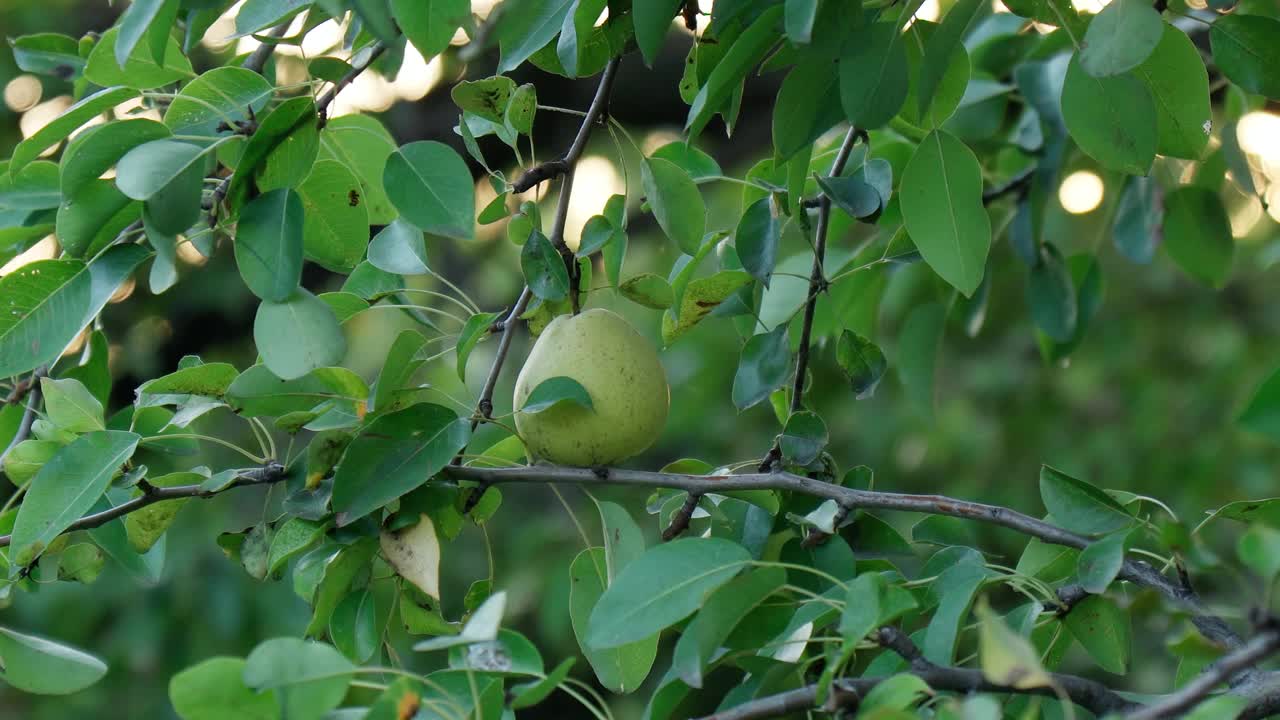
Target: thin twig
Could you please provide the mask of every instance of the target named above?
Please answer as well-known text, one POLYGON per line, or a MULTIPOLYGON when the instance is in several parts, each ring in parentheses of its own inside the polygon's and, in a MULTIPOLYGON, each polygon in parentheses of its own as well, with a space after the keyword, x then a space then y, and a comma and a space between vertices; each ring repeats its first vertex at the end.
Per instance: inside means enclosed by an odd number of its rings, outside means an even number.
MULTIPOLYGON (((147 492, 126 502, 106 510, 83 517, 69 525, 61 534, 79 530, 95 528, 147 506, 161 501, 190 498, 209 498, 234 488, 275 483, 282 481, 286 478, 285 467, 277 462, 270 462, 262 467, 241 471, 235 480, 225 487, 216 491, 205 491, 200 484, 168 487, 153 487, 147 492)), ((0 548, 10 545, 13 535, 2 535, 0 539, 0 548)))
POLYGON ((355 66, 332 87, 321 96, 316 105, 319 119, 318 126, 323 129, 328 120, 328 110, 337 95, 373 64, 389 47, 384 43, 378 42, 371 46, 370 55, 361 63, 355 66))
POLYGON ((1238 649, 1215 662, 1201 674, 1177 691, 1166 696, 1160 701, 1137 710, 1127 716, 1128 720, 1155 720, 1180 715, 1194 707, 1207 698, 1217 686, 1230 680, 1242 671, 1249 669, 1262 660, 1280 651, 1280 629, 1268 628, 1238 649))
POLYGON ((612 90, 620 59, 614 57, 605 67, 594 98, 584 117, 577 135, 572 145, 562 157, 544 162, 535 166, 523 174, 512 186, 512 191, 517 194, 525 192, 542 182, 570 172, 584 150, 594 125, 603 122, 607 115, 608 100, 612 90))
MULTIPOLYGON (((732 490, 777 490, 790 491, 863 509, 913 512, 954 517, 982 522, 1006 528, 1051 544, 1080 549, 1087 547, 1091 538, 1008 508, 938 495, 922 495, 855 489, 782 471, 744 474, 696 475, 654 472, 615 468, 577 468, 546 465, 512 468, 450 467, 444 472, 453 478, 490 484, 511 483, 575 483, 586 486, 635 486, 676 489, 691 493, 721 493, 732 490)), ((1243 639, 1220 618, 1208 613, 1196 593, 1189 591, 1178 582, 1165 577, 1145 561, 1126 559, 1119 574, 1121 579, 1155 590, 1189 613, 1193 622, 1206 638, 1224 647, 1234 649, 1243 645, 1243 639)))

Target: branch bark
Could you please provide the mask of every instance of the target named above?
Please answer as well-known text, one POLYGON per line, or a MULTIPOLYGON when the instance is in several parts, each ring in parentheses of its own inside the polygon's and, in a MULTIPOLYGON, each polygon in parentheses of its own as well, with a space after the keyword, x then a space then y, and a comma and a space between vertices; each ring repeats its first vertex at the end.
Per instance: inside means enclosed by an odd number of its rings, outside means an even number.
MULTIPOLYGON (((853 489, 785 472, 715 475, 693 475, 610 468, 595 469, 538 465, 512 468, 491 468, 456 466, 447 467, 444 473, 452 478, 479 482, 486 486, 504 483, 574 483, 586 486, 633 486, 676 489, 698 494, 717 493, 733 490, 774 490, 795 492, 863 509, 913 512, 954 517, 1000 526, 1054 545, 1083 549, 1092 541, 1088 537, 1008 508, 938 495, 924 495, 853 489)), ((1120 579, 1154 590, 1190 614, 1193 622, 1206 638, 1226 648, 1235 649, 1244 644, 1239 635, 1222 619, 1208 612, 1195 592, 1162 575, 1150 565, 1140 560, 1126 559, 1119 574, 1120 579)))
MULTIPOLYGON (((262 73, 266 63, 274 52, 277 43, 269 43, 263 42, 255 49, 243 63, 242 67, 257 73, 262 73)), ((270 29, 266 36, 276 39, 283 37, 292 21, 286 21, 270 29)))
POLYGON ((1254 667, 1260 661, 1280 652, 1280 629, 1269 628, 1253 638, 1243 646, 1212 664, 1205 671, 1176 692, 1166 696, 1162 700, 1132 712, 1127 716, 1128 720, 1158 720, 1183 714, 1198 705, 1209 696, 1218 685, 1230 681, 1240 673, 1254 667))
POLYGON ((337 95, 373 64, 387 49, 387 45, 381 42, 377 42, 373 45, 369 56, 361 63, 355 66, 332 87, 319 98, 316 105, 319 119, 318 125, 322 129, 328 120, 328 113, 329 107, 335 99, 337 95))
MULTIPOLYGON (((107 510, 85 516, 69 525, 60 535, 75 531, 95 528, 147 506, 166 500, 193 498, 210 498, 235 488, 276 483, 284 480, 286 476, 284 465, 273 462, 259 468, 243 470, 232 483, 218 491, 205 491, 199 484, 168 487, 160 487, 148 486, 148 490, 142 495, 107 510)), ((0 539, 0 548, 10 545, 13 535, 2 535, 0 539)))

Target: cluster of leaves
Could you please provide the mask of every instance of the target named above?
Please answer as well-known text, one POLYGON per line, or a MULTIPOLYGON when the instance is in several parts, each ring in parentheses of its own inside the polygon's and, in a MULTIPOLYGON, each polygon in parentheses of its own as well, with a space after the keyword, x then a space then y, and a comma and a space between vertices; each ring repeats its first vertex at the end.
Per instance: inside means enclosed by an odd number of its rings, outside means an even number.
MULTIPOLYGON (((980 331, 992 283, 1025 282, 1028 313, 1047 360, 1076 352, 1102 301, 1099 249, 1070 256, 1044 238, 1045 209, 1067 163, 1083 156, 1125 187, 1109 212, 1116 249, 1141 265, 1161 246, 1192 279, 1217 287, 1229 281, 1235 245, 1219 189, 1229 180, 1244 194, 1260 193, 1235 134, 1235 120, 1280 96, 1280 23, 1255 1, 1222 14, 1118 0, 1093 17, 1060 0, 1007 1, 1012 13, 991 14, 986 0, 958 0, 938 23, 913 18, 923 1, 720 0, 690 50, 678 88, 689 108, 684 137, 641 158, 640 186, 608 200, 571 246, 561 214, 549 223, 476 141, 492 134, 519 160, 540 108, 535 87, 501 74, 455 85, 458 140, 497 194, 478 214, 471 164, 449 144, 427 140, 399 146, 377 118, 326 115, 331 99, 360 71, 395 72, 407 42, 431 59, 462 29, 476 45, 497 42, 500 74, 526 64, 570 78, 602 75, 605 95, 619 56, 655 62, 683 1, 507 0, 480 22, 462 0, 247 0, 235 18, 236 35, 292 45, 329 18, 346 25, 345 56, 311 59, 306 83, 278 87, 263 56, 233 59, 198 74, 188 56, 230 1, 136 0, 102 36, 29 35, 11 42, 19 67, 70 82, 79 102, 19 144, 0 169, 0 259, 12 258, 52 231, 62 252, 0 278, 0 377, 31 377, 38 418, 16 400, 0 411, 5 473, 17 489, 0 512, 2 601, 47 582, 92 582, 109 559, 142 582, 163 570, 165 533, 186 502, 257 481, 284 485, 279 514, 216 542, 255 579, 285 578, 312 609, 305 636, 267 640, 245 658, 212 658, 174 676, 170 700, 181 717, 502 717, 563 689, 603 718, 610 709, 562 663, 549 670, 529 640, 501 624, 506 599, 492 576, 466 592, 462 619, 441 613, 440 547, 500 511, 497 489, 476 496, 449 468, 497 468, 529 462, 517 435, 465 455, 482 414, 461 416, 416 379, 426 363, 451 360, 465 381, 469 356, 505 315, 481 310, 467 296, 424 289, 430 244, 473 239, 476 224, 504 222, 532 301, 520 315, 533 334, 601 287, 662 314, 661 341, 670 346, 703 322, 732 323, 744 338, 730 400, 741 411, 769 401, 779 421, 777 452, 784 470, 850 489, 870 490, 871 469, 839 470, 826 422, 803 403, 809 346, 829 340, 856 399, 872 394, 889 363, 877 339, 879 304, 894 266, 923 262, 937 280, 901 323, 896 364, 915 401, 932 405, 934 367, 948 314, 960 312, 971 335, 980 331), (181 243, 207 257, 230 252, 246 287, 259 299, 252 336, 261 359, 246 370, 193 356, 137 388, 135 403, 109 414, 108 345, 97 318, 128 281, 162 294, 180 280, 175 261, 181 243), (773 154, 731 179, 696 141, 715 122, 733 131, 751 74, 784 73, 773 114, 773 154), (419 324, 396 336, 373 383, 339 364, 346 353, 344 322, 388 309, 419 324), (650 213, 673 246, 669 273, 626 273, 629 213, 650 213), (406 632, 421 652, 447 651, 448 668, 424 675, 378 665, 406 632), (728 227, 711 227, 699 185, 728 181, 743 185, 741 213, 728 227), (149 473, 211 441, 237 449, 251 465, 149 473), (256 452, 194 430, 208 413, 237 415, 259 441, 256 452), (996 237, 1008 237, 1026 277, 993 277, 988 263, 996 237), (301 283, 306 262, 346 277, 338 289, 312 292, 301 283), (127 100, 162 112, 160 121, 114 114, 127 100), (1207 29, 1215 83, 1193 37, 1207 29), (1178 184, 1183 161, 1199 162, 1195 183, 1178 184), (90 337, 79 358, 63 353, 85 331, 90 337), (390 683, 354 682, 358 673, 376 673, 390 683), (282 25, 306 11, 300 32, 282 25)), ((1131 607, 1111 591, 1131 552, 1157 556, 1182 572, 1214 571, 1220 564, 1192 529, 1153 499, 1099 488, 1046 467, 1039 484, 1050 522, 1090 540, 1082 550, 1032 539, 1013 568, 989 562, 962 520, 930 515, 904 533, 876 513, 767 488, 695 496, 689 538, 651 547, 625 507, 598 502, 604 543, 583 551, 570 566, 572 628, 600 686, 631 693, 652 673, 663 631, 679 630, 669 667, 649 701, 646 718, 683 717, 710 672, 727 669, 736 680, 721 709, 813 684, 818 707, 846 677, 878 681, 859 707, 868 716, 901 717, 934 692, 903 657, 875 641, 880 626, 899 625, 939 668, 977 660, 986 680, 1009 691, 1060 687, 1054 672, 1075 643, 1104 671, 1124 675, 1131 665, 1131 607), (1085 599, 1063 603, 1066 586, 1082 588, 1085 599)), ((28 692, 71 693, 101 678, 106 666, 81 651, 0 627, 0 678, 28 692)), ((1212 516, 1246 522, 1238 559, 1269 583, 1280 571, 1280 507, 1275 500, 1227 505, 1212 516)), ((1224 650, 1189 624, 1172 648, 1185 681, 1224 650)), ((1001 710, 983 697, 935 703, 938 716, 995 717, 1059 703, 1020 697, 1001 710)), ((1262 387, 1242 422, 1280 437, 1280 374, 1262 387)), ((592 399, 577 382, 555 377, 534 391, 521 413, 592 399)), ((691 509, 682 492, 656 490, 646 506, 662 526, 691 509)), ((730 474, 702 460, 678 460, 662 470, 674 477, 730 474)), ((570 155, 531 170, 552 177, 572 171, 570 155)), ((586 120, 629 140, 625 127, 597 111, 586 120)))

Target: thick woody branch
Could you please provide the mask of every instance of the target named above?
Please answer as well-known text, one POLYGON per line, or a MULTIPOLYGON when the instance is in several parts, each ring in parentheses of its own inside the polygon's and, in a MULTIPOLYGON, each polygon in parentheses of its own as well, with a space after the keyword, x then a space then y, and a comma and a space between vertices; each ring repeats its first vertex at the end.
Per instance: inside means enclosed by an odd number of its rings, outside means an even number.
MULTIPOLYGON (((239 487, 270 484, 282 481, 286 478, 285 467, 274 461, 262 467, 241 471, 233 482, 224 488, 216 491, 203 490, 200 484, 168 487, 156 487, 148 485, 144 494, 112 508, 83 517, 69 525, 63 533, 95 528, 147 506, 167 500, 195 498, 209 498, 239 487)), ((12 539, 12 535, 2 535, 0 539, 0 547, 9 546, 12 539)))
MULTIPOLYGON (((574 483, 586 486, 633 486, 676 489, 695 494, 720 493, 732 490, 774 490, 794 492, 862 509, 912 512, 961 518, 1003 527, 1054 545, 1083 549, 1092 541, 1088 537, 1008 508, 938 495, 922 495, 854 489, 786 472, 713 475, 694 475, 611 468, 605 469, 539 465, 510 468, 491 468, 456 466, 446 468, 445 473, 455 479, 474 481, 487 485, 505 483, 574 483)), ((1191 620, 1208 640, 1234 650, 1244 644, 1239 635, 1220 618, 1209 613, 1194 592, 1165 577, 1145 561, 1126 559, 1119 574, 1120 579, 1154 590, 1191 615, 1191 620)))

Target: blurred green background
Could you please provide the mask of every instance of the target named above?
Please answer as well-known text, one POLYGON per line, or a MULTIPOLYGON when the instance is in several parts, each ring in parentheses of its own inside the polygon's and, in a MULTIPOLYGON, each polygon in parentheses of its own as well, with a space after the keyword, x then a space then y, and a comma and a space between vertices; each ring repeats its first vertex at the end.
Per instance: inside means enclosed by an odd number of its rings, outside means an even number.
MULTIPOLYGON (((1074 215, 1052 207, 1047 233, 1066 255, 1096 251, 1103 269, 1106 298, 1081 347, 1066 361, 1049 365, 1039 351, 1024 300, 1026 271, 1002 237, 992 249, 986 320, 976 337, 967 336, 958 311, 951 313, 938 361, 934 412, 910 402, 895 371, 899 331, 909 310, 930 299, 950 303, 922 265, 879 265, 887 287, 871 335, 884 348, 892 368, 872 398, 855 400, 836 368, 831 342, 815 352, 812 403, 831 428, 831 450, 843 469, 864 463, 876 469, 876 488, 951 494, 1041 513, 1036 482, 1039 464, 1048 463, 1099 485, 1159 497, 1193 525, 1203 512, 1232 500, 1277 495, 1278 449, 1238 428, 1233 420, 1261 380, 1280 362, 1280 315, 1266 293, 1277 285, 1278 228, 1259 203, 1225 190, 1239 238, 1233 281, 1220 293, 1192 282, 1159 253, 1150 265, 1133 265, 1112 247, 1108 223, 1119 189, 1115 179, 1072 156, 1069 169, 1095 172, 1105 190, 1097 210, 1074 215)), ((84 647, 111 662, 108 680, 72 697, 43 699, 0 688, 0 719, 171 718, 165 691, 170 675, 208 656, 243 655, 265 637, 301 633, 309 613, 287 581, 255 583, 213 543, 218 532, 242 529, 275 512, 279 499, 253 489, 187 505, 169 537, 167 570, 157 587, 141 588, 110 566, 93 586, 50 585, 0 611, 0 623, 84 647)), ((208 263, 182 265, 182 282, 159 297, 140 286, 104 313, 114 379, 113 410, 125 406, 141 381, 171 371, 186 353, 247 367, 255 357, 250 334, 255 301, 241 283, 226 244, 208 263)), ((728 399, 741 338, 731 321, 707 321, 661 353, 672 385, 672 415, 662 441, 629 465, 653 469, 685 456, 725 465, 759 459, 780 428, 767 403, 740 414, 728 399)), ((510 488, 488 530, 498 584, 510 593, 509 615, 551 662, 576 652, 567 612, 568 563, 583 545, 564 509, 546 487, 510 488)), ((406 63, 416 75, 351 88, 351 107, 386 108, 380 116, 400 143, 434 138, 461 148, 447 87, 454 80, 491 75, 497 58, 490 52, 469 62, 406 63)), ((665 275, 676 255, 649 215, 639 213, 635 150, 597 131, 578 179, 569 235, 630 179, 632 206, 627 274, 648 270, 665 275)), ((673 32, 655 70, 647 71, 634 56, 624 61, 611 111, 647 151, 676 138, 687 111, 676 90, 690 35, 673 32)), ((433 268, 462 287, 486 310, 500 311, 520 290, 518 252, 499 224, 481 228, 474 243, 432 246, 433 268)), ((730 175, 741 175, 770 152, 770 118, 779 75, 749 81, 733 139, 718 129, 699 142, 730 175)), ((121 7, 98 0, 3 0, 0 25, 7 37, 50 30, 77 36, 109 27, 121 7)), ((41 113, 60 107, 71 87, 56 80, 21 78, 7 51, 1 54, 0 156, 7 156, 41 113)), ((482 534, 472 527, 444 551, 445 615, 456 619, 468 584, 489 574, 482 534)), ((393 312, 365 313, 349 324, 349 367, 372 379, 395 332, 411 323, 393 312)), ((473 354, 466 386, 459 382, 448 353, 423 377, 464 413, 473 404, 495 344, 486 342, 473 354)), ((1158 691, 1172 666, 1157 652, 1170 627, 1136 627, 1137 685, 1158 691)), ((521 69, 515 79, 536 83, 540 104, 582 109, 595 85, 521 69)), ((534 128, 539 159, 562 153, 577 127, 572 116, 543 111, 534 128)), ((727 183, 704 184, 713 229, 733 227, 742 188, 727 183)), ((594 290, 590 304, 615 307, 657 341, 661 313, 620 303, 611 290, 594 290)), ((1022 543, 1016 535, 977 528, 994 561, 1014 565, 1022 543)), ((251 441, 247 426, 227 412, 201 419, 200 432, 251 441)), ((497 396, 499 413, 510 410, 510 386, 529 342, 520 332, 497 396)), ((783 267, 808 274, 805 241, 792 233, 785 242, 783 267)), ((659 524, 645 512, 643 491, 615 492, 654 538, 659 524)), ((1205 588, 1211 597, 1263 599, 1263 588, 1229 584, 1205 588)), ((211 450, 168 462, 236 467, 236 456, 211 450)), ((337 289, 343 278, 311 266, 303 282, 315 292, 337 289)), ((598 525, 590 501, 570 487, 565 494, 590 532, 598 525)), ((518 175, 514 158, 490 137, 481 145, 496 166, 518 175)), ((528 717, 574 717, 582 711, 561 696, 528 717)), ((237 51, 214 43, 192 58, 204 70, 237 51)), ((867 233, 854 228, 833 239, 833 247, 848 253, 867 233)), ((637 717, 644 690, 615 704, 620 717, 637 717)), ((1210 537, 1221 554, 1231 556, 1229 528, 1214 528, 1210 537)), ((428 669, 431 661, 409 653, 401 656, 412 669, 428 669)), ((480 204, 493 196, 477 166, 480 204)), ((299 59, 285 58, 275 65, 282 78, 299 59)), ((801 280, 779 277, 779 298, 801 280)), ((1162 164, 1166 181, 1183 168, 1162 164)), ((0 497, 13 489, 0 480, 0 497)), ((905 529, 914 519, 895 517, 905 529)))

